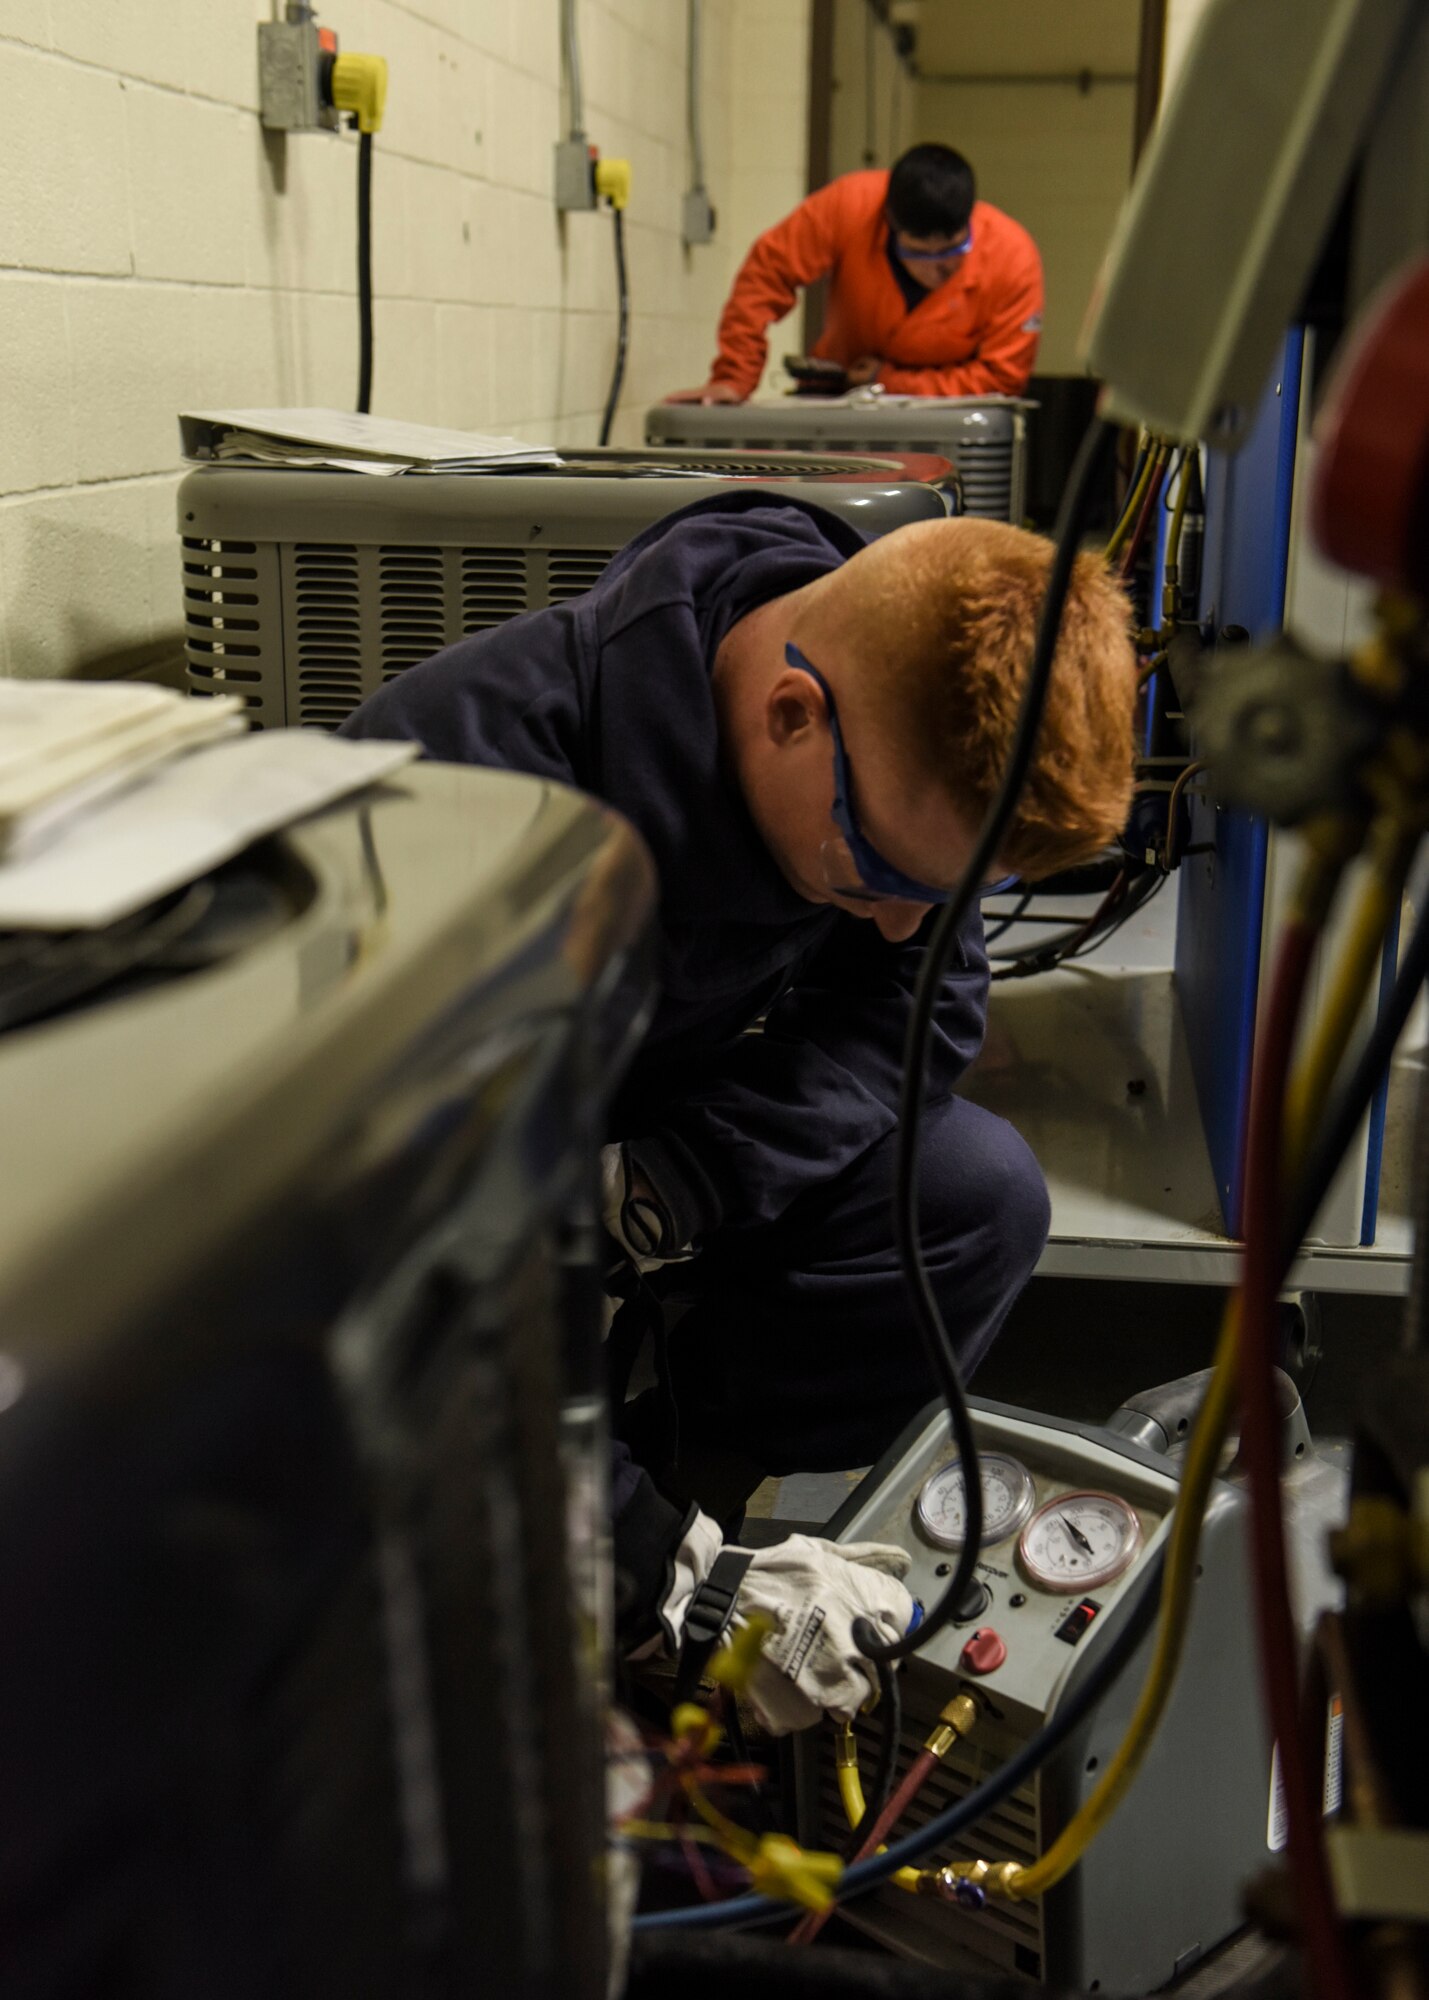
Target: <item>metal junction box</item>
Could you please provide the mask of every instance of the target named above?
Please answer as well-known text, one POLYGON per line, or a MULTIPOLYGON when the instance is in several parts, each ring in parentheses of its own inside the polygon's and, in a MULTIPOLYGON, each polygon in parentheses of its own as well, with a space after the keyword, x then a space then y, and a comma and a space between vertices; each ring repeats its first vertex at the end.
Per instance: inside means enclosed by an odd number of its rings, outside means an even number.
POLYGON ((323 61, 332 53, 314 19, 259 23, 258 30, 261 121, 265 128, 279 131, 340 130, 342 113, 324 98, 321 83, 323 61))

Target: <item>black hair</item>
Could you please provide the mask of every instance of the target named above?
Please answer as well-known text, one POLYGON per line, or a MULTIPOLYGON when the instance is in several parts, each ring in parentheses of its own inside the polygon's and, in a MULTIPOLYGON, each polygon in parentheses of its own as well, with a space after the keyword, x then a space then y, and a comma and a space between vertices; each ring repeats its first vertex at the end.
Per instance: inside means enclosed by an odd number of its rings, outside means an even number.
POLYGON ((912 147, 896 161, 890 173, 887 202, 890 217, 898 231, 917 238, 954 236, 968 225, 976 194, 974 172, 968 161, 954 149, 937 143, 921 143, 912 147))

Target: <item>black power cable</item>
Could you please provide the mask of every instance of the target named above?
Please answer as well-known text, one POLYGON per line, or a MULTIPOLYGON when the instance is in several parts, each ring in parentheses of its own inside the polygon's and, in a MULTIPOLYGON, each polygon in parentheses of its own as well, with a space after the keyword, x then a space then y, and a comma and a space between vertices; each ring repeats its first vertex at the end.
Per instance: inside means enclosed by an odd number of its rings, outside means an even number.
POLYGON ((599 438, 599 445, 607 446, 623 383, 628 347, 629 319, 629 303, 622 207, 613 207, 616 265, 619 305, 618 331, 616 356, 610 388, 604 411, 599 438))
POLYGON ((993 928, 985 933, 984 946, 990 945, 1018 923, 1024 921, 1048 921, 1065 923, 1065 919, 1061 917, 1043 919, 1035 917, 1029 919, 1026 914, 1036 892, 1034 888, 1027 888, 1019 897, 1011 913, 997 920, 993 928))
POLYGON ((370 412, 373 366, 373 310, 371 254, 371 219, 372 133, 362 132, 359 139, 357 239, 360 358, 356 410, 364 414, 370 412))
POLYGON ((913 1314, 930 1367, 947 1403, 952 1434, 964 1470, 965 1534, 957 1565, 944 1593, 919 1625, 896 1641, 880 1641, 867 1621, 856 1623, 853 1637, 867 1659, 891 1661, 911 1656, 953 1621, 972 1581, 981 1546, 983 1510, 976 1441, 955 1351, 924 1263, 918 1219, 919 1138, 932 1024, 943 977, 964 919, 992 869, 1027 778, 1045 706, 1064 605, 1104 457, 1117 434, 1112 426, 1098 417, 1083 437, 1059 514, 1056 547, 1008 763, 960 885, 939 914, 923 956, 907 1033, 900 1101, 894 1215, 895 1235, 913 1314))
POLYGON ((1134 890, 1112 921, 1079 949, 1069 953, 1063 963, 1076 963, 1100 951, 1109 940, 1132 920, 1136 914, 1162 892, 1169 877, 1159 872, 1154 875, 1143 895, 1134 890))
POLYGON ((991 975, 994 982, 1031 977, 1094 955, 1159 893, 1169 877, 1157 870, 1145 870, 1104 914, 1094 930, 1085 925, 1067 928, 1054 937, 1018 950, 991 955, 997 968, 991 975))

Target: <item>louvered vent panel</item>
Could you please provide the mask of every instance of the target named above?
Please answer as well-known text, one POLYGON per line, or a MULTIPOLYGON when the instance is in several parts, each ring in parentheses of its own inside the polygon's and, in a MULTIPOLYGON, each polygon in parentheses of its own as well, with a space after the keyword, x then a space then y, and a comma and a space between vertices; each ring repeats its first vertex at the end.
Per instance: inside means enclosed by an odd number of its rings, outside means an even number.
POLYGON ((554 551, 548 556, 548 599, 552 603, 568 600, 582 594, 596 582, 609 564, 615 551, 587 549, 554 551))
POLYGON ((298 722, 335 729, 363 697, 358 553, 351 545, 295 544, 293 552, 298 722))
POLYGON ((531 608, 525 554, 515 549, 483 549, 464 549, 461 553, 461 605, 462 631, 469 632, 494 626, 531 608))
POLYGON ((661 406, 646 417, 649 440, 666 448, 732 447, 763 455, 804 450, 822 454, 926 453, 951 458, 963 481, 964 513, 1008 520, 1021 505, 1026 443, 1021 415, 994 405, 961 410, 933 405, 926 413, 907 406, 821 409, 797 401, 788 411, 753 404, 720 411, 661 406))
MULTIPOLYGON (((1007 1970, 1040 1978, 1045 1950, 1041 1901, 1011 1904, 991 1901, 978 1913, 919 1899, 920 1921, 936 1928, 951 1943, 1007 1970)), ((1018 1789, 963 1834, 925 1858, 922 1867, 975 1858, 1031 1862, 1040 1850, 1035 1789, 1029 1784, 1018 1789)), ((1006 1742, 958 1743, 898 1824, 896 1838, 916 1830, 993 1773, 1017 1746, 1009 1736, 1006 1742)), ((845 1825, 829 1735, 819 1768, 819 1801, 826 1835, 845 1825)), ((900 1778, 920 1751, 933 1717, 909 1717, 902 1732, 898 1770, 900 1778)), ((860 1718, 856 1724, 862 1770, 870 1773, 876 1760, 878 1731, 874 1722, 860 1718)))
POLYGON ((241 698, 253 727, 281 720, 281 648, 275 642, 277 605, 267 599, 277 586, 272 551, 249 542, 183 536, 181 546, 187 676, 190 693, 198 698, 219 694, 241 698))
POLYGON ((1011 443, 976 441, 958 444, 950 451, 963 483, 965 513, 1008 520, 1011 510, 1013 467, 1011 443))
MULTIPOLYGON (((690 457, 682 469, 708 477, 760 478, 837 477, 865 477, 880 464, 877 452, 863 447, 857 457, 840 456, 820 451, 779 453, 767 449, 730 456, 704 451, 690 457)), ((895 460, 886 462, 883 469, 895 474, 899 468, 895 460)), ((660 469, 665 471, 666 463, 661 460, 660 469)))
POLYGON ((380 663, 384 682, 441 650, 446 642, 443 551, 437 547, 384 547, 379 551, 380 663))

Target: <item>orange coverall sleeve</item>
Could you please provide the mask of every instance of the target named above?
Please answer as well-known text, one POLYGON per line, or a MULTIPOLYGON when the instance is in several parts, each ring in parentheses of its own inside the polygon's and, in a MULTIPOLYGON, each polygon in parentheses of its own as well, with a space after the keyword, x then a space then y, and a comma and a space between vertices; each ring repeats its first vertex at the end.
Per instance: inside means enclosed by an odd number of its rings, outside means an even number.
POLYGON ((837 180, 806 198, 791 214, 757 238, 740 268, 720 319, 718 334, 719 351, 710 371, 711 379, 730 383, 746 398, 756 389, 767 359, 767 327, 783 318, 794 307, 799 289, 828 274, 837 260, 842 244, 845 205, 837 180))
POLYGON ((1021 395, 1032 373, 1039 342, 1044 299, 1041 259, 1029 243, 996 290, 975 356, 948 366, 904 367, 885 362, 878 371, 877 381, 892 392, 936 396, 1021 395))

